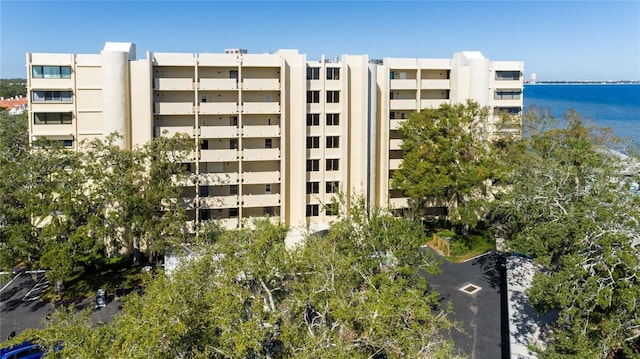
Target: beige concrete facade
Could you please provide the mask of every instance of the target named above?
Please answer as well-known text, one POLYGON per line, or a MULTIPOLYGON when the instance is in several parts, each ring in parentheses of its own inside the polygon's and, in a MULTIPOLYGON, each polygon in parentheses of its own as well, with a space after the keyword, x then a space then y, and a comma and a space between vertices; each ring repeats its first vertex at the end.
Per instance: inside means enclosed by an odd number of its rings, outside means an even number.
POLYGON ((188 167, 193 180, 183 182, 183 202, 187 206, 190 223, 195 224, 218 218, 225 227, 234 228, 250 225, 252 218, 267 216, 295 227, 322 229, 337 217, 335 210, 326 206, 339 193, 363 195, 370 205, 407 207, 407 199, 389 188, 389 177, 401 162, 399 125, 409 113, 444 103, 458 103, 470 98, 496 111, 501 110, 519 114, 522 109, 523 62, 491 62, 476 51, 456 53, 451 59, 398 59, 370 60, 367 55, 344 55, 340 58, 311 61, 296 50, 282 50, 268 54, 250 54, 241 49, 230 49, 222 53, 148 53, 142 58, 136 58, 135 45, 128 43, 107 43, 100 54, 27 54, 29 102, 29 130, 32 138, 43 137, 61 140, 69 148, 78 149, 79 143, 114 132, 123 134, 122 148, 142 145, 157 136, 187 133, 198 146, 188 167))

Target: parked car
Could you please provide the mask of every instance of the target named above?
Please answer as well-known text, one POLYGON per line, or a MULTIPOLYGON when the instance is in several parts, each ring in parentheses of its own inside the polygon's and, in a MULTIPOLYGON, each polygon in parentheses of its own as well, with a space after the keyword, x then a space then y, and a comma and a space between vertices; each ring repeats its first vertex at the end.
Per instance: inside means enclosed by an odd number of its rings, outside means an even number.
POLYGON ((95 309, 99 309, 105 307, 107 303, 106 293, 104 289, 99 289, 97 292, 95 300, 95 309))
POLYGON ((39 359, 44 355, 45 351, 40 346, 29 341, 24 342, 10 347, 7 347, 0 349, 0 359, 39 359))

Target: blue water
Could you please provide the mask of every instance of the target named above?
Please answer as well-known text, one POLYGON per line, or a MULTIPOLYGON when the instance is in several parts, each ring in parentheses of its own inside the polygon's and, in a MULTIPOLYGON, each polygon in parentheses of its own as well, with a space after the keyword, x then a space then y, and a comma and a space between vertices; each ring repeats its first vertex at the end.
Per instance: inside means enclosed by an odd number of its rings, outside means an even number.
POLYGON ((569 109, 577 110, 586 121, 592 121, 595 125, 603 127, 611 127, 614 133, 619 137, 633 139, 636 144, 640 144, 640 84, 537 84, 524 86, 524 104, 525 110, 530 106, 534 105, 538 107, 549 108, 554 116, 560 118, 569 109))

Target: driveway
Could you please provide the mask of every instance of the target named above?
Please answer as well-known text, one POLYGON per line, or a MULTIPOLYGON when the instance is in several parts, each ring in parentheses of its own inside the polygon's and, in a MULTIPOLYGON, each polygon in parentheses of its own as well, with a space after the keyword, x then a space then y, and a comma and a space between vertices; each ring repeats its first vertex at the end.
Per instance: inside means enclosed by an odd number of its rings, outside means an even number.
MULTIPOLYGON (((19 334, 29 328, 44 328, 44 317, 54 311, 54 303, 41 301, 40 296, 48 284, 43 272, 32 273, 24 272, 14 277, 12 281, 0 288, 0 343, 6 341, 8 336, 12 332, 19 334)), ((119 310, 119 303, 113 301, 113 297, 108 297, 109 300, 106 307, 99 310, 95 310, 91 315, 93 323, 105 322, 110 321, 119 310)), ((74 301, 61 303, 55 305, 72 305, 78 310, 94 307, 92 299, 82 299, 74 301)))
POLYGON ((441 273, 435 277, 423 271, 420 273, 427 281, 432 289, 440 294, 439 298, 442 306, 446 306, 447 302, 451 302, 454 312, 449 318, 461 323, 465 333, 452 332, 451 337, 458 349, 472 359, 484 359, 509 358, 509 348, 508 323, 506 311, 506 286, 504 270, 497 265, 498 253, 490 252, 463 263, 453 263, 444 261, 441 266, 441 273))

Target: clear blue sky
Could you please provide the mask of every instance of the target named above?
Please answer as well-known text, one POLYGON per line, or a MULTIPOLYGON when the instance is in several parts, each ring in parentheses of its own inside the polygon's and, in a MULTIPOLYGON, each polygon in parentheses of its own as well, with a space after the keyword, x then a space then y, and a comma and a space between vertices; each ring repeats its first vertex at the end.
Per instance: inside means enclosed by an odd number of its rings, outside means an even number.
POLYGON ((525 60, 526 77, 535 72, 539 80, 640 80, 640 1, 469 1, 407 1, 287 1, 283 2, 215 1, 23 1, 0 0, 0 78, 25 77, 25 52, 99 53, 106 41, 123 41, 136 43, 138 57, 144 57, 146 52, 223 52, 225 48, 246 48, 251 53, 273 52, 281 48, 293 48, 307 54, 307 60, 318 60, 322 54, 331 57, 347 54, 367 54, 372 58, 397 57, 429 57, 450 58, 455 51, 478 50, 491 60, 525 60))

